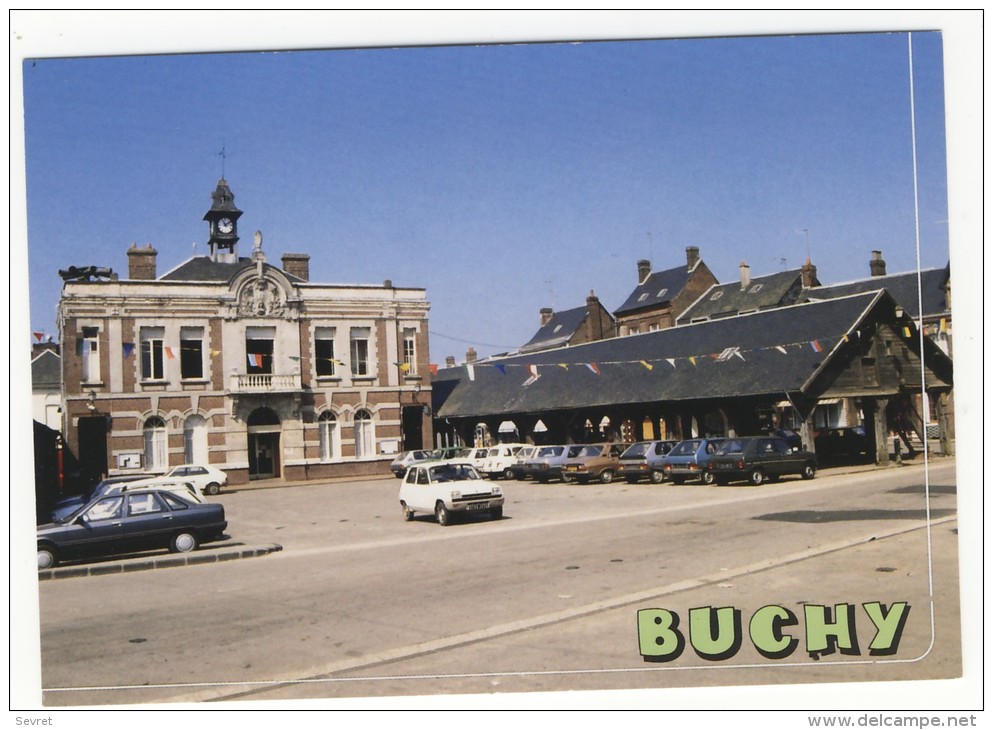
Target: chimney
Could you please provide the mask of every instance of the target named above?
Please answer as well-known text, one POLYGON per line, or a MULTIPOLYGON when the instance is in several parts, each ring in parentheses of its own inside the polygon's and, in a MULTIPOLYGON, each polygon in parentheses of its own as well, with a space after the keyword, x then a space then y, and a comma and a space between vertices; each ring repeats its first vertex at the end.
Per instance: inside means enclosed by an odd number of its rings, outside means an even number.
POLYGON ((308 254, 286 253, 282 257, 283 272, 305 281, 309 281, 309 260, 310 256, 308 254))
POLYGON ((467 350, 466 355, 466 363, 469 364, 475 363, 477 358, 477 354, 473 347, 470 346, 467 350))
POLYGON ((805 288, 810 288, 815 286, 818 284, 816 274, 817 269, 815 265, 812 264, 810 258, 807 258, 806 262, 801 269, 802 285, 805 288))
POLYGON ((699 248, 695 246, 688 246, 686 248, 687 270, 692 272, 700 261, 699 252, 699 248))
POLYGON ((541 326, 543 327, 548 324, 551 320, 554 314, 553 309, 549 308, 542 308, 540 311, 540 318, 541 326))
POLYGON ((644 284, 651 273, 651 261, 642 259, 637 262, 638 274, 638 285, 644 284))
POLYGON ((587 306, 588 311, 593 311, 599 307, 599 300, 592 289, 586 300, 587 306))
POLYGON ((144 248, 139 248, 136 243, 133 243, 127 252, 129 263, 129 279, 134 280, 156 280, 156 263, 157 251, 149 244, 144 248))
POLYGON ((453 368, 456 364, 456 360, 454 356, 450 355, 446 357, 445 363, 447 368, 453 368))
POLYGON ((748 265, 743 261, 740 264, 741 291, 745 291, 749 286, 750 282, 750 269, 748 265))
POLYGON ((886 264, 882 257, 882 253, 878 250, 874 250, 872 253, 872 257, 870 261, 870 272, 873 277, 886 275, 886 264))

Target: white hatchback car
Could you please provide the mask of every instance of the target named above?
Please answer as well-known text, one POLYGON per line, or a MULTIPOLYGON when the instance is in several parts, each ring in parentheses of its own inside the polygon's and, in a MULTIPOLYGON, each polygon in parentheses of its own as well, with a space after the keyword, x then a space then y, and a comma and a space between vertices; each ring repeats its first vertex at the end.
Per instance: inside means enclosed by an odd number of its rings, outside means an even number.
POLYGON ((220 492, 221 487, 227 486, 228 480, 226 473, 214 467, 197 465, 180 465, 172 468, 163 475, 142 480, 138 483, 142 486, 161 486, 161 482, 183 482, 192 484, 202 501, 203 494, 214 495, 220 492))
POLYGON ((503 513, 504 497, 499 486, 491 486, 482 480, 471 464, 464 462, 430 462, 410 466, 407 470, 399 491, 399 499, 405 520, 410 521, 416 512, 434 513, 440 525, 445 526, 450 524, 455 513, 469 513, 488 512, 493 519, 500 519, 503 513))

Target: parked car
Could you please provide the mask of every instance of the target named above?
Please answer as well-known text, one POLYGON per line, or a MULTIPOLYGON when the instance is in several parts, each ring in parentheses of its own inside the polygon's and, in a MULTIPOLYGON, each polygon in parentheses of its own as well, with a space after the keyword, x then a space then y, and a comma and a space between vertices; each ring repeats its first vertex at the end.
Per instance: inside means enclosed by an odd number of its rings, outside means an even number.
POLYGON ((871 460, 874 455, 872 444, 864 427, 859 427, 828 429, 817 434, 814 441, 814 450, 822 462, 857 462, 871 460))
POLYGON ((227 526, 223 505, 217 504, 199 504, 162 489, 145 488, 96 497, 67 518, 37 527, 38 569, 52 568, 64 560, 159 548, 167 548, 175 552, 189 552, 201 544, 221 539, 227 526))
POLYGON ((493 519, 502 518, 504 499, 500 486, 485 483, 470 463, 448 461, 416 464, 408 468, 399 491, 399 499, 404 520, 410 521, 417 512, 433 513, 441 526, 450 525, 454 514, 488 512, 493 519))
POLYGON ((225 472, 215 467, 200 465, 185 464, 174 467, 164 474, 161 478, 193 483, 205 495, 217 495, 223 487, 227 486, 228 478, 225 472))
POLYGON ((436 458, 432 456, 432 453, 424 450, 411 450, 400 453, 391 463, 389 467, 397 478, 402 478, 410 465, 416 462, 436 458))
POLYGON ((632 445, 620 456, 619 463, 620 473, 628 483, 635 483, 643 479, 647 479, 656 484, 663 482, 665 478, 663 470, 663 459, 678 442, 670 440, 640 441, 632 445))
POLYGON ((184 479, 161 476, 149 478, 121 485, 116 485, 112 490, 119 486, 121 491, 126 491, 144 488, 157 488, 167 490, 187 499, 200 503, 205 501, 204 494, 195 482, 184 479))
POLYGON ((482 469, 484 475, 492 479, 502 478, 509 479, 514 478, 513 467, 516 462, 517 455, 525 445, 522 444, 503 443, 489 448, 482 469))
POLYGON ((578 456, 584 445, 554 445, 540 447, 525 464, 525 476, 545 484, 553 479, 561 479, 562 471, 565 465, 578 456))
POLYGON ((513 463, 509 466, 513 478, 519 480, 524 480, 530 477, 526 472, 526 464, 535 454, 541 447, 529 445, 525 445, 515 455, 513 463))
POLYGON ((713 472, 716 483, 725 485, 732 481, 745 480, 756 486, 761 484, 767 479, 774 481, 787 474, 799 474, 804 479, 814 479, 817 466, 817 459, 814 453, 793 448, 782 438, 762 436, 758 437, 729 438, 707 463, 707 469, 713 472))
POLYGON ((489 449, 488 447, 473 447, 468 450, 465 455, 460 458, 469 463, 475 468, 478 473, 482 473, 489 449))
POLYGON ((597 479, 604 484, 612 482, 619 469, 619 457, 627 450, 628 444, 613 443, 589 444, 582 448, 574 460, 568 462, 563 469, 562 476, 563 480, 570 481, 575 480, 583 485, 593 479, 597 479))
POLYGON ((461 458, 467 456, 470 450, 468 447, 458 446, 452 447, 444 447, 432 450, 428 452, 430 458, 434 460, 445 460, 461 458))
POLYGON ((666 477, 675 484, 682 484, 689 479, 699 479, 703 484, 714 484, 714 472, 706 470, 706 465, 710 459, 719 449, 726 439, 722 438, 695 438, 679 442, 663 459, 663 471, 666 477))
POLYGON ((176 480, 168 480, 146 476, 140 479, 126 478, 109 478, 100 482, 88 495, 60 500, 50 515, 50 521, 55 522, 67 518, 78 510, 98 497, 118 495, 128 491, 133 491, 138 489, 159 488, 173 493, 183 498, 200 504, 205 501, 202 494, 198 492, 193 484, 176 480))
POLYGON ((133 482, 149 478, 154 475, 145 473, 111 477, 102 480, 83 494, 68 496, 56 501, 49 515, 49 521, 54 522, 71 514, 90 501, 95 497, 107 494, 114 485, 133 482))

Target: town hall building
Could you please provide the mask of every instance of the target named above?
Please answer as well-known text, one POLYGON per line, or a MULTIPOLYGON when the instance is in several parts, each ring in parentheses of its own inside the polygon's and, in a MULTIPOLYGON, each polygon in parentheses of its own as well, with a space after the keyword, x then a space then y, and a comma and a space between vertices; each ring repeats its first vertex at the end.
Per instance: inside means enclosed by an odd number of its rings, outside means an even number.
POLYGON ((255 233, 250 256, 238 255, 240 212, 226 180, 219 180, 203 220, 209 225, 208 255, 193 257, 166 273, 157 274, 157 251, 150 245, 128 248, 128 278, 119 278, 108 269, 68 270, 57 313, 62 342, 63 428, 67 448, 78 457, 85 480, 132 471, 163 472, 175 464, 209 464, 226 471, 232 484, 265 479, 306 480, 388 473, 388 464, 400 451, 432 444, 426 290, 393 286, 389 280, 378 286, 311 283, 308 254, 284 253, 278 266, 268 260, 260 231, 255 233))

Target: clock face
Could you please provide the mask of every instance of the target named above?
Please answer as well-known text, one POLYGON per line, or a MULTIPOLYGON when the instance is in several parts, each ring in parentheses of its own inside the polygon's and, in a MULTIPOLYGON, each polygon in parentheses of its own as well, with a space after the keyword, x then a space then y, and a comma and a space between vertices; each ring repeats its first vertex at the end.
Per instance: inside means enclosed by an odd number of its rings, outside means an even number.
POLYGON ((227 234, 233 231, 234 225, 230 218, 223 218, 218 221, 218 228, 219 232, 227 234))

